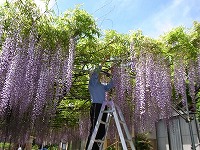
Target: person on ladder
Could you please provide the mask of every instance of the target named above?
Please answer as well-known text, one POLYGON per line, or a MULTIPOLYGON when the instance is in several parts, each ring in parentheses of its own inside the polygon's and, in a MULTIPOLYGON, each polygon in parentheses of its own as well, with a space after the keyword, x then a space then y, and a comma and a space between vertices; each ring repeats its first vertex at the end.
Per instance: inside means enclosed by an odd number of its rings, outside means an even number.
MULTIPOLYGON (((97 121, 101 108, 102 104, 105 100, 106 91, 107 93, 112 87, 113 89, 113 81, 111 78, 109 83, 105 85, 100 82, 100 79, 102 75, 102 73, 109 77, 111 77, 111 74, 107 73, 109 72, 102 71, 102 67, 106 61, 106 58, 101 64, 101 65, 96 68, 93 72, 90 77, 89 84, 89 90, 92 104, 91 105, 90 110, 90 114, 91 126, 90 131, 87 142, 86 146, 86 150, 88 148, 91 137, 97 121)), ((96 136, 96 139, 103 139, 103 138, 105 135, 105 125, 102 124, 101 123, 96 136)), ((96 141, 93 145, 92 150, 99 150, 98 142, 97 144, 96 141)), ((106 121, 107 115, 108 114, 103 114, 102 121, 106 121)), ((111 67, 111 73, 113 67, 111 67)))

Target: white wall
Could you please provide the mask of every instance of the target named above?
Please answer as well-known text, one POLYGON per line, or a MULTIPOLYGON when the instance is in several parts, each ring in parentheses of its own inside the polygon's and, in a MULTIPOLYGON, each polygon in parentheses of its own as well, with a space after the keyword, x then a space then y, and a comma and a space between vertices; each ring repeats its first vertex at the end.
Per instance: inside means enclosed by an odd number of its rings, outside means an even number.
MULTIPOLYGON (((171 147, 171 150, 191 150, 191 138, 190 134, 189 125, 182 117, 178 116, 174 116, 170 121, 166 122, 164 120, 160 120, 157 124, 157 130, 156 128, 157 136, 158 150, 169 150, 171 147)), ((200 150, 200 146, 197 146, 199 142, 197 132, 199 132, 197 128, 196 127, 196 121, 194 120, 193 119, 191 123, 192 125, 192 131, 195 143, 196 149, 196 150, 200 150)))

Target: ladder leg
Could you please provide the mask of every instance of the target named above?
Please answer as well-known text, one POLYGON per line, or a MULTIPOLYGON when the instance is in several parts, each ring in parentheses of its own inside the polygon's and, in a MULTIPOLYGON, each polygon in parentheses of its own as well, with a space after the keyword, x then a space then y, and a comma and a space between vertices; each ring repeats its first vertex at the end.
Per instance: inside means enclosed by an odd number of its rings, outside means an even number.
MULTIPOLYGON (((106 123, 108 114, 106 113, 100 112, 103 114, 101 119, 100 122, 99 128, 97 133, 96 138, 98 140, 102 140, 102 142, 100 143, 98 143, 98 145, 100 148, 100 150, 104 149, 103 148, 103 143, 106 132, 106 123)), ((104 107, 106 108, 102 111, 106 111, 107 110, 107 106, 104 107)))
POLYGON ((132 138, 129 131, 126 122, 125 124, 125 120, 120 108, 118 107, 120 106, 116 106, 116 108, 119 114, 120 119, 123 123, 123 126, 127 137, 132 150, 135 150, 135 148, 133 144, 132 138))
POLYGON ((105 141, 111 117, 113 116, 115 121, 119 136, 122 144, 123 150, 128 150, 127 144, 122 130, 121 123, 123 124, 124 130, 126 134, 126 137, 129 143, 132 150, 135 150, 135 148, 133 144, 132 138, 129 132, 123 115, 119 107, 114 105, 113 101, 105 101, 102 105, 102 106, 100 110, 98 118, 95 126, 91 137, 89 143, 87 150, 91 150, 93 148, 94 142, 98 143, 99 144, 99 148, 98 149, 102 150, 103 148, 103 144, 105 141), (105 131, 105 133, 103 132, 102 134, 98 134, 98 130, 101 131, 100 130, 105 131), (109 109, 104 109, 108 106, 109 109), (101 128, 103 129, 99 129, 101 130, 98 129, 101 128))
POLYGON ((114 107, 114 104, 113 106, 114 111, 113 114, 114 118, 117 128, 120 139, 122 144, 123 150, 128 150, 127 147, 126 143, 122 130, 118 117, 117 113, 114 107))
MULTIPOLYGON (((105 133, 102 139, 102 141, 105 141, 107 135, 108 129, 110 123, 111 117, 112 116, 111 113, 104 113, 105 117, 106 118, 102 118, 102 121, 105 122, 104 127, 105 133), (105 116, 105 114, 106 114, 106 115, 105 116)), ((105 110, 108 111, 110 110, 108 106, 105 110)), ((103 149, 103 145, 102 143, 100 149, 103 149)), ((104 116, 103 115, 103 117, 104 117, 104 116)))
POLYGON ((96 137, 97 139, 101 137, 97 137, 98 131, 100 127, 100 125, 102 129, 104 127, 101 125, 101 121, 104 114, 105 113, 103 113, 107 104, 105 101, 102 105, 101 109, 100 110, 98 118, 96 122, 96 124, 94 128, 91 136, 89 140, 88 138, 89 142, 87 150, 91 150, 94 144, 96 137))

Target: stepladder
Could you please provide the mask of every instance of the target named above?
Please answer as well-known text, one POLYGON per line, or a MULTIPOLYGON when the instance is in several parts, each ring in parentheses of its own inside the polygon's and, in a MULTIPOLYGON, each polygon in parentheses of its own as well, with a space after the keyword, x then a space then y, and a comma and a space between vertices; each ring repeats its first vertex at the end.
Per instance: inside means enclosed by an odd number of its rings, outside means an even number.
POLYGON ((135 145, 134 147, 133 141, 131 135, 129 131, 120 107, 115 104, 114 103, 111 99, 110 101, 104 101, 101 108, 97 121, 95 126, 91 137, 89 143, 88 148, 85 150, 92 150, 92 148, 95 142, 98 144, 100 150, 103 150, 103 146, 105 142, 109 126, 111 118, 113 118, 118 132, 119 137, 123 150, 135 150, 135 145), (97 133, 99 128, 101 124, 104 124, 105 126, 105 136, 101 139, 96 138, 97 133), (106 120, 102 120, 103 114, 107 114, 107 116, 106 120))

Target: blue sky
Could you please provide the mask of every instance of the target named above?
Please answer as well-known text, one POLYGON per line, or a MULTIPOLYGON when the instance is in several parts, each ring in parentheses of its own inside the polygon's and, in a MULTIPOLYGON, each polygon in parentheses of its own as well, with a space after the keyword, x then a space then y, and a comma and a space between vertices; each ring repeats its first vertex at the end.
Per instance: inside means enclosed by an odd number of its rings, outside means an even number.
POLYGON ((103 29, 113 29, 121 33, 129 33, 130 30, 138 30, 138 29, 142 30, 144 35, 156 38, 160 35, 170 30, 174 27, 181 26, 181 25, 187 28, 190 28, 195 20, 200 22, 200 0, 97 0, 57 0, 58 10, 55 5, 53 8, 61 13, 62 12, 69 8, 74 8, 78 4, 82 4, 82 8, 94 16, 97 21, 100 28, 103 29))
MULTIPOLYGON (((138 29, 142 30, 143 34, 151 37, 156 38, 164 33, 169 31, 173 28, 179 26, 183 26, 187 28, 191 27, 194 21, 200 21, 200 0, 51 0, 49 7, 53 9, 57 12, 62 13, 70 8, 74 9, 77 4, 82 4, 82 9, 84 9, 93 16, 96 20, 98 24, 101 29, 113 29, 120 33, 129 33, 130 30, 138 30, 138 29)), ((41 0, 35 0, 41 7, 45 6, 41 4, 41 0)))

